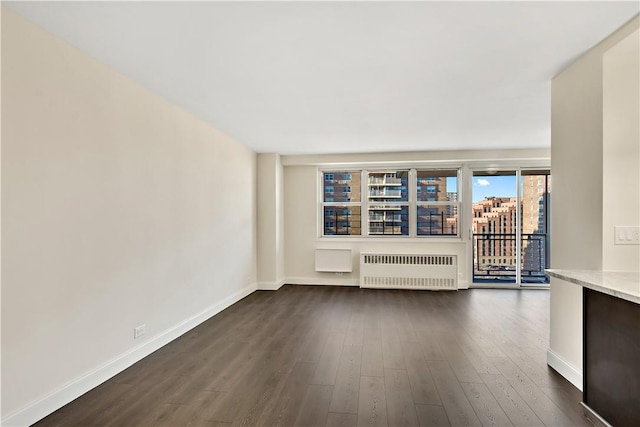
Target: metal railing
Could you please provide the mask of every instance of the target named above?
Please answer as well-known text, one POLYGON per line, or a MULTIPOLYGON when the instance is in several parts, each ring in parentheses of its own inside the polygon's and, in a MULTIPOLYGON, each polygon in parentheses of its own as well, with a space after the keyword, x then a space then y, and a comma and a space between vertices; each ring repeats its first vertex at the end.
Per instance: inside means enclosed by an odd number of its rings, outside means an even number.
POLYGON ((333 210, 325 210, 324 217, 324 236, 339 235, 361 235, 361 216, 359 212, 352 211, 341 207, 337 207, 333 210))
POLYGON ((442 210, 441 212, 435 213, 430 212, 425 214, 418 214, 417 228, 419 236, 426 235, 437 235, 452 236, 457 235, 457 222, 454 224, 447 224, 446 219, 451 217, 445 214, 442 210))
MULTIPOLYGON (((515 283, 517 275, 516 233, 490 234, 483 233, 481 234, 473 234, 474 243, 473 262, 473 282, 478 283, 494 283, 498 282, 515 283)), ((521 268, 520 275, 522 283, 539 284, 549 283, 549 278, 543 270, 549 266, 549 242, 545 233, 537 233, 533 234, 521 234, 521 268)))

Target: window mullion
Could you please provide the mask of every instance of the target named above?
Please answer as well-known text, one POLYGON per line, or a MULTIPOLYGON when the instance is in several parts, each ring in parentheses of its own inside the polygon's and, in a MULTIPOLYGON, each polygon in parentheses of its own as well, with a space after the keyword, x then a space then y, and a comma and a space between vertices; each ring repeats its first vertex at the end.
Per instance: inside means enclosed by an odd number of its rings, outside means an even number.
POLYGON ((416 169, 410 169, 409 174, 409 228, 409 236, 413 238, 417 237, 417 211, 416 207, 417 199, 417 194, 416 169))
POLYGON ((362 204, 361 225, 362 235, 368 238, 369 234, 369 212, 368 189, 368 183, 369 179, 368 170, 362 170, 361 175, 361 198, 362 204))

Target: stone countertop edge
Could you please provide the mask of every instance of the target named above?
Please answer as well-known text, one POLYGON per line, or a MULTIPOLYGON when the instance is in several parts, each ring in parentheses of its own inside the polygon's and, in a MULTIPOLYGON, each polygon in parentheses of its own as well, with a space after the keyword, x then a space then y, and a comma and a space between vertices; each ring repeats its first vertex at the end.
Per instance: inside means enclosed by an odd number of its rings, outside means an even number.
POLYGON ((589 289, 604 293, 615 297, 635 303, 640 305, 640 272, 627 272, 611 271, 589 270, 548 269, 547 269, 544 271, 553 277, 579 285, 589 289))

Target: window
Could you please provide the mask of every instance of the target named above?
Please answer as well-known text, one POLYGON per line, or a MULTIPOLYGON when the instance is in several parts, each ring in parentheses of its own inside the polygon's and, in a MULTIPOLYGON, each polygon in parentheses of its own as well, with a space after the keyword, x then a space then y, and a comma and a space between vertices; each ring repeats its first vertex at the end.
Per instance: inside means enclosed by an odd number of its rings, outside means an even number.
POLYGON ((323 172, 323 198, 322 203, 323 235, 327 236, 344 235, 342 236, 357 235, 361 235, 361 188, 360 181, 361 173, 358 171, 339 171, 335 172, 323 172), (335 177, 339 178, 338 182, 335 177))
POLYGON ((439 170, 394 169, 390 170, 344 171, 322 171, 322 209, 323 236, 404 236, 459 236, 458 218, 459 208, 457 187, 458 169, 439 170))
POLYGON ((459 200, 457 189, 458 177, 458 170, 453 169, 449 170, 416 170, 416 190, 424 187, 424 191, 416 191, 416 202, 417 222, 416 232, 418 236, 459 236, 458 226, 459 200))
POLYGON ((393 170, 391 171, 369 171, 367 180, 368 224, 368 235, 386 235, 409 236, 409 219, 408 170, 393 170))

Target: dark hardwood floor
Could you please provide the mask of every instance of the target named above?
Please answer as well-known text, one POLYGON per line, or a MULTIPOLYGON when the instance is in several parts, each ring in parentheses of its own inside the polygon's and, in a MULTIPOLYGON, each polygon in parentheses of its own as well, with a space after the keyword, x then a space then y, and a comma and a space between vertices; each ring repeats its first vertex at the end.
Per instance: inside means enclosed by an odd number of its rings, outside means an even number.
POLYGON ((549 292, 542 290, 473 290, 450 292, 371 290, 343 287, 287 286, 275 292, 259 290, 36 424, 40 426, 334 426, 505 426, 509 425, 538 426, 590 425, 580 408, 581 393, 545 364, 548 344, 549 292))

